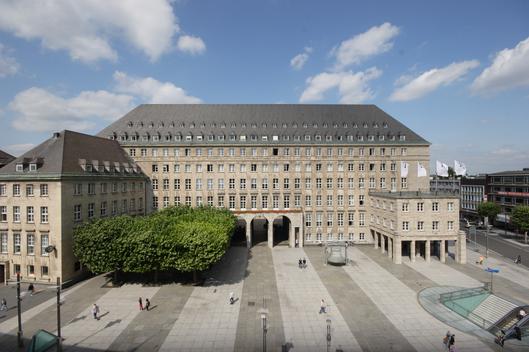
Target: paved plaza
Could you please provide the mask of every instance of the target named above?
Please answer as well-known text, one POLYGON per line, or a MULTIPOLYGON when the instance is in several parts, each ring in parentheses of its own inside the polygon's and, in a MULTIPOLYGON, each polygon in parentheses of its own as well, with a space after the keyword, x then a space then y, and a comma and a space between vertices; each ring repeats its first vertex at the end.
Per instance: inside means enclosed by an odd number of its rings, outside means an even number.
MULTIPOLYGON (((445 351, 441 340, 448 329, 455 334, 457 351, 501 351, 485 333, 476 333, 471 325, 439 320, 422 307, 418 297, 422 290, 433 287, 476 287, 491 278, 483 269, 487 266, 499 267, 500 271, 494 279, 494 290, 497 295, 517 303, 529 302, 528 271, 500 257, 490 256, 483 265, 477 264, 479 253, 468 250, 469 264, 459 265, 449 258, 445 264, 432 259, 431 263, 404 261, 402 265, 392 264, 389 258, 370 246, 349 247, 350 263, 342 268, 324 264, 322 247, 289 248, 285 246, 270 248, 260 243, 249 251, 243 247, 232 247, 220 263, 206 273, 207 280, 203 286, 172 284, 157 286, 130 284, 115 288, 108 288, 102 275, 78 284, 64 292, 65 303, 61 306, 64 351, 262 351, 264 342, 261 314, 267 312, 266 351, 371 351, 445 351), (140 296, 151 300, 151 310, 139 311, 138 300, 140 296), (94 302, 100 307, 100 319, 92 318, 91 307, 94 302), (297 261, 304 257, 308 265, 300 269, 297 261), (320 301, 324 299, 326 312, 320 314, 320 301), (235 296, 235 304, 229 304, 230 292, 235 296), (329 327, 331 332, 329 341, 326 334, 329 327)), ((43 295, 39 298, 25 297, 28 307, 22 315, 23 329, 26 342, 40 328, 56 333, 56 310, 54 297, 43 295)), ((16 351, 16 307, 11 306, 10 311, 0 314, 0 351, 16 351)), ((506 343, 505 351, 523 351, 506 343)), ((2 293, 14 294, 14 288, 2 288, 2 293)))

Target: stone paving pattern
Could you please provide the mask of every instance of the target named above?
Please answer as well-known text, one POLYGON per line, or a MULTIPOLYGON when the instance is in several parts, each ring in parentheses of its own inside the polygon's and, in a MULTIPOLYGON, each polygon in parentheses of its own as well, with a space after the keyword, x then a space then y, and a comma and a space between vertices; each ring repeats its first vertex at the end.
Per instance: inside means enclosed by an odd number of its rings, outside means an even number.
MULTIPOLYGON (((198 287, 175 284, 153 287, 129 284, 118 288, 106 288, 104 276, 96 277, 64 291, 65 302, 61 307, 64 351, 261 351, 263 338, 259 311, 265 304, 268 314, 267 351, 282 351, 282 346, 291 351, 327 351, 326 320, 330 318, 332 337, 330 351, 443 351, 442 338, 448 329, 456 334, 457 351, 501 351, 499 347, 484 335, 475 336, 470 328, 455 329, 436 318, 422 308, 418 301, 418 295, 424 288, 445 286, 474 287, 490 280, 490 275, 482 270, 487 266, 499 267, 501 271, 494 278, 494 293, 515 302, 529 302, 529 272, 507 260, 491 255, 483 266, 476 264, 479 253, 468 250, 469 264, 461 265, 448 258, 445 265, 432 258, 431 264, 421 260, 394 265, 389 258, 370 246, 356 246, 348 250, 352 260, 350 265, 339 267, 323 264, 322 247, 292 248, 280 246, 271 249, 259 245, 252 248, 232 247, 222 261, 210 271, 205 285, 198 287), (140 312, 137 300, 139 296, 151 298, 153 310, 140 312), (89 309, 95 301, 102 309, 100 320, 93 320, 89 309), (321 298, 327 302, 328 314, 318 314, 321 298), (307 268, 301 270, 296 263, 304 256, 307 260, 307 268), (228 302, 230 292, 234 292, 237 302, 231 306, 228 302)), ((55 333, 56 327, 55 298, 35 302, 22 316, 25 339, 29 338, 39 327, 55 333)), ((16 316, 0 315, 0 351, 23 351, 16 347, 16 316)), ((504 351, 518 351, 507 343, 504 351)))

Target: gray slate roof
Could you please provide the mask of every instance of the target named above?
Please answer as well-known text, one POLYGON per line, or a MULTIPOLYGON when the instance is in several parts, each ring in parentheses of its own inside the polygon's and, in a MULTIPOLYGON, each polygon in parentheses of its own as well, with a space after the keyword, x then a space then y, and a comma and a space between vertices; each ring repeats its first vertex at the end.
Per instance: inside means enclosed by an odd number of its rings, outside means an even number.
POLYGON ((0 168, 1 168, 9 163, 13 160, 15 159, 15 157, 1 150, 0 151, 0 168))
POLYGON ((66 130, 60 132, 54 133, 52 137, 42 143, 24 154, 0 170, 0 177, 10 175, 25 176, 36 175, 85 175, 87 174, 81 165, 80 159, 85 159, 87 164, 93 164, 93 161, 98 161, 98 165, 104 165, 105 161, 110 163, 113 167, 115 162, 120 163, 120 169, 127 163, 131 168, 134 162, 116 141, 66 130), (38 166, 36 171, 29 171, 28 168, 30 163, 36 163, 38 166), (24 164, 24 172, 16 171, 16 164, 24 164))
POLYGON ((258 104, 239 105, 221 104, 172 104, 166 105, 154 104, 139 106, 100 132, 98 136, 117 139, 121 144, 136 144, 140 141, 144 144, 143 136, 149 136, 148 143, 157 144, 172 143, 196 143, 200 140, 197 136, 203 136, 200 144, 267 143, 273 143, 273 136, 278 136, 277 144, 292 144, 295 140, 294 136, 300 136, 298 141, 304 144, 357 143, 367 144, 374 143, 430 144, 426 140, 386 113, 375 105, 350 105, 258 104), (188 135, 192 135, 192 141, 186 140, 188 135), (215 136, 214 141, 209 140, 208 136, 215 136), (224 139, 219 139, 217 135, 225 135, 224 139), (262 139, 263 134, 268 136, 267 140, 262 139), (370 142, 368 136, 375 136, 370 142), (158 140, 151 137, 159 135, 158 140), (252 139, 252 134, 258 137, 252 139), (304 137, 310 135, 310 140, 304 137), (244 135, 246 140, 240 139, 244 135))

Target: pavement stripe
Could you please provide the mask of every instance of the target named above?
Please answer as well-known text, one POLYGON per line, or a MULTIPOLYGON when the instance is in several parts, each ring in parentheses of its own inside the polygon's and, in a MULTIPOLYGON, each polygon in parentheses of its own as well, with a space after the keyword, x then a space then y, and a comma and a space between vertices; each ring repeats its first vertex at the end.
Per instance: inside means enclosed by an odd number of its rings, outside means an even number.
POLYGON ((233 351, 234 347, 240 306, 240 300, 245 272, 248 249, 240 247, 232 247, 210 274, 212 279, 209 284, 202 287, 195 287, 163 344, 160 351, 233 351), (235 296, 238 300, 231 306, 228 301, 230 292, 234 292, 235 296))
POLYGON ((64 351, 85 351, 86 349, 101 350, 107 350, 115 339, 123 332, 140 311, 137 308, 137 303, 138 297, 153 297, 159 289, 158 287, 143 287, 137 284, 132 285, 125 285, 118 288, 112 288, 104 295, 98 299, 96 303, 100 308, 100 318, 97 320, 92 317, 91 311, 92 305, 85 306, 85 309, 78 316, 62 329, 64 351))
POLYGON ((332 297, 345 320, 364 352, 407 351, 411 352, 415 350, 402 334, 393 325, 388 319, 342 268, 330 265, 324 265, 321 253, 322 249, 317 247, 305 247, 304 250, 310 259, 320 278, 332 297))
MULTIPOLYGON (((357 284, 378 307, 417 351, 445 351, 441 341, 446 331, 453 329, 433 317, 420 306, 417 300, 417 292, 382 267, 356 247, 351 247, 353 261, 358 265, 344 267, 344 269, 357 284)), ((492 351, 482 342, 473 336, 458 332, 456 336, 456 345, 459 351, 473 351, 477 352, 492 351)), ((392 266, 405 267, 405 271, 413 269, 405 266, 392 264, 392 266)))
POLYGON ((267 345, 270 350, 275 351, 281 350, 281 345, 285 342, 285 338, 279 296, 277 291, 276 276, 273 262, 271 249, 264 245, 258 245, 251 249, 246 270, 247 276, 244 281, 241 299, 241 307, 239 313, 237 332, 235 343, 235 351, 253 351, 258 350, 262 347, 263 333, 259 310, 265 307, 268 309, 267 325, 269 326, 267 333, 267 345))
POLYGON ((127 327, 113 342, 109 348, 110 351, 127 351, 144 352, 156 351, 160 348, 164 341, 167 337, 194 288, 193 286, 186 286, 175 284, 162 286, 159 290, 151 299, 152 310, 144 311, 137 315, 131 323, 127 327))
POLYGON ((332 328, 332 349, 340 348, 344 351, 358 351, 362 350, 337 307, 334 301, 311 264, 310 257, 306 269, 299 269, 298 264, 298 259, 307 255, 302 249, 275 247, 272 252, 276 274, 276 278, 283 320, 286 341, 293 347, 290 351, 320 351, 325 350, 327 343, 326 339, 327 327, 326 319, 330 319, 332 328), (322 297, 327 303, 327 314, 318 314, 322 297))
POLYGON ((412 263, 408 261, 403 261, 403 264, 411 268, 439 285, 448 286, 457 286, 467 288, 483 286, 483 283, 475 279, 452 268, 451 267, 436 260, 432 260, 428 263, 422 260, 417 260, 416 262, 412 263))

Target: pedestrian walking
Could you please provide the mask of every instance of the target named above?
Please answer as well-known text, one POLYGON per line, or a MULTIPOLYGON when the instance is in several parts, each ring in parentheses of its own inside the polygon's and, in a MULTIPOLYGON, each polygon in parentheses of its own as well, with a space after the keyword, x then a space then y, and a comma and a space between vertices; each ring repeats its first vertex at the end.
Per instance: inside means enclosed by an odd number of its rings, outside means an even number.
POLYGON ((301 270, 302 266, 302 261, 301 257, 298 261, 298 266, 301 270))
POLYGON ((150 301, 147 297, 145 300, 145 310, 149 311, 150 305, 150 301))
POLYGON ((2 298, 0 305, 0 311, 6 310, 5 311, 9 310, 8 309, 7 304, 7 302, 5 298, 2 298))
POLYGON ((232 292, 230 292, 229 297, 229 302, 231 305, 234 304, 235 300, 234 297, 234 293, 232 292))
POLYGON ((514 262, 516 264, 521 264, 521 255, 518 255, 514 262))
POLYGON ((99 307, 96 303, 94 303, 92 309, 92 314, 94 319, 99 320, 98 315, 100 310, 99 307))
POLYGON ((449 349, 449 345, 451 334, 450 330, 449 332, 448 330, 447 332, 443 339, 443 343, 445 346, 446 350, 448 350, 449 349))
POLYGON ((28 292, 32 293, 30 294, 33 295, 35 291, 35 289, 33 283, 30 283, 28 287, 28 292))
POLYGON ((304 257, 302 261, 303 268, 306 268, 306 260, 304 257))
POLYGON ((324 299, 322 299, 320 303, 320 309, 319 314, 326 313, 326 305, 324 299))
POLYGON ((455 352, 455 336, 456 335, 452 334, 449 340, 449 346, 448 348, 449 352, 455 352))
POLYGON ((139 308, 141 312, 144 308, 143 305, 143 303, 142 298, 140 296, 138 301, 139 303, 139 308))

